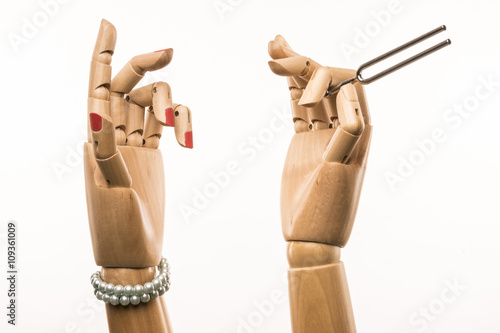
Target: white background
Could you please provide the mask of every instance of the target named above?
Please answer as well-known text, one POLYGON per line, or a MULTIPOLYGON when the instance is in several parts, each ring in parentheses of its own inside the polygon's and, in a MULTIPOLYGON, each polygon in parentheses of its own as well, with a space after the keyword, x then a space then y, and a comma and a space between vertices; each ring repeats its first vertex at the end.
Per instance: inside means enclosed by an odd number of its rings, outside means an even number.
POLYGON ((113 62, 114 73, 134 55, 170 47, 176 50, 170 66, 145 78, 148 83, 163 79, 172 86, 174 101, 189 105, 193 113, 194 150, 182 149, 174 140, 173 132, 166 131, 161 145, 165 162, 167 190, 164 252, 172 265, 173 285, 166 298, 175 332, 219 333, 290 332, 287 294, 285 246, 280 229, 279 192, 283 162, 293 131, 291 121, 268 137, 270 124, 278 113, 288 109, 289 94, 284 79, 273 75, 268 68, 267 42, 280 32, 296 50, 325 65, 351 68, 444 23, 449 30, 432 41, 452 38, 453 45, 365 88, 375 129, 357 220, 349 243, 343 251, 358 330, 362 333, 393 333, 433 332, 438 333, 499 332, 500 295, 498 186, 499 182, 498 132, 500 87, 498 3, 491 1, 400 1, 396 12, 381 26, 373 13, 388 9, 390 1, 266 1, 262 0, 148 1, 65 1, 47 17, 42 1, 3 2, 0 10, 2 86, 0 193, 1 244, 0 269, 6 272, 6 222, 13 219, 19 223, 19 267, 18 327, 6 325, 7 284, 3 272, 0 285, 0 332, 105 332, 107 327, 104 309, 95 306, 88 276, 97 269, 93 260, 86 210, 81 144, 85 139, 87 85, 90 59, 101 18, 105 18, 115 25, 119 34, 113 62), (180 206, 193 204, 194 193, 211 182, 210 172, 221 172, 232 159, 239 163, 241 172, 189 220, 180 215, 180 206), (420 164, 391 187, 387 179, 388 173, 397 174, 402 162, 412 157, 420 164), (416 143, 430 139, 435 129, 443 131, 446 138, 424 156, 416 143), (250 137, 265 138, 255 155, 240 153, 237 147, 250 148, 250 137), (282 301, 263 312, 257 304, 268 303, 272 294, 283 293, 282 301), (23 26, 36 21, 39 26, 33 34, 23 36, 23 26), (371 34, 363 45, 355 39, 361 29, 371 34), (349 57, 340 49, 348 44, 359 49, 349 57), (12 43, 13 36, 25 38, 19 46, 12 43), (453 111, 454 105, 465 110, 462 117, 453 111), (496 82, 488 91, 484 79, 496 82), (457 290, 448 289, 455 282, 462 286, 457 290), (427 320, 418 313, 428 308, 427 320), (226 3, 226 12, 215 8, 226 3), (65 174, 55 171, 65 165, 65 174))

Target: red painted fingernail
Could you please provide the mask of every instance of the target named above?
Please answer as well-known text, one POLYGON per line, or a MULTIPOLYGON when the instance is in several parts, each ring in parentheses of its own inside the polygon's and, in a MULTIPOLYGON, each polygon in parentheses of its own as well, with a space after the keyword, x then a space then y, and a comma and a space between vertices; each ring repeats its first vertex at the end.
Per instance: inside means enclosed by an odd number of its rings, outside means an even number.
POLYGON ((192 149, 193 147, 193 140, 192 131, 187 131, 189 132, 185 132, 184 137, 185 135, 185 146, 192 149))
POLYGON ((154 51, 154 53, 161 52, 163 52, 169 50, 169 48, 165 49, 154 51))
POLYGON ((174 112, 172 108, 167 108, 165 111, 165 118, 166 118, 165 122, 167 126, 175 126, 175 119, 174 112))
POLYGON ((95 132, 100 131, 102 128, 102 117, 98 114, 94 113, 90 113, 89 115, 90 123, 91 130, 95 132))

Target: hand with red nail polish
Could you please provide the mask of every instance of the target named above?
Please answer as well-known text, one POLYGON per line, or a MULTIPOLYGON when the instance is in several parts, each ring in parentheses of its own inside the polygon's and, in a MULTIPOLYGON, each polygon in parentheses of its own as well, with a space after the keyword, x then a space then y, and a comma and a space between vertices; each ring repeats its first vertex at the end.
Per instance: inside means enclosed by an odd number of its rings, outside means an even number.
MULTIPOLYGON (((192 149, 191 111, 186 107, 172 102, 170 86, 164 82, 158 82, 139 88, 133 89, 147 71, 157 70, 169 64, 173 55, 173 49, 165 49, 133 57, 111 80, 111 61, 116 41, 116 30, 112 24, 103 19, 92 58, 89 83, 88 114, 89 142, 84 144, 84 165, 87 202, 90 230, 95 261, 98 266, 102 266, 101 275, 106 282, 124 286, 142 284, 152 280, 163 253, 163 239, 165 207, 165 179, 162 153, 158 148, 162 135, 170 138, 174 135, 181 146, 192 149)), ((146 303, 130 307, 106 305, 110 332, 172 332, 163 296, 146 303)))

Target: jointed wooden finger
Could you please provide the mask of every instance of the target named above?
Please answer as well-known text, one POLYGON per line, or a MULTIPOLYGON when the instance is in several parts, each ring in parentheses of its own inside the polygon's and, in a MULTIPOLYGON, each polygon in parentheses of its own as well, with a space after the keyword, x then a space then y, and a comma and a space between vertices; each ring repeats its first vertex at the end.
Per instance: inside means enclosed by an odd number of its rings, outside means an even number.
POLYGON ((302 89, 306 87, 308 81, 315 69, 321 66, 310 58, 304 57, 293 51, 282 35, 277 35, 274 40, 269 43, 268 51, 270 55, 275 60, 268 62, 271 69, 276 75, 287 76, 288 85, 290 90, 294 88, 302 89))
POLYGON ((327 162, 331 162, 346 163, 348 160, 364 129, 364 122, 360 105, 355 87, 351 84, 347 84, 340 89, 337 99, 337 109, 340 125, 336 130, 323 156, 323 160, 327 162))
POLYGON ((155 117, 162 125, 174 127, 175 123, 174 111, 172 107, 171 87, 165 82, 158 82, 133 90, 127 97, 127 101, 133 102, 144 107, 152 106, 155 117))
POLYGON ((297 76, 306 82, 309 81, 315 70, 322 66, 317 63, 308 57, 300 56, 295 56, 286 58, 273 60, 268 62, 271 69, 275 74, 282 76, 297 76))
POLYGON ((147 71, 152 71, 160 69, 168 65, 172 59, 173 53, 173 49, 167 49, 135 56, 127 63, 113 79, 111 82, 111 91, 118 93, 125 94, 129 93, 142 78, 147 71))
POLYGON ((143 140, 143 146, 150 148, 158 148, 159 144, 159 140, 162 134, 163 126, 175 126, 175 118, 172 103, 171 88, 166 82, 157 82, 131 91, 127 97, 127 102, 143 107, 147 107, 148 111, 146 115, 146 123, 144 127, 143 140))
POLYGON ((144 112, 145 108, 141 105, 139 105, 127 99, 127 124, 125 134, 126 132, 127 137, 126 146, 142 147, 142 134, 144 131, 144 112))
POLYGON ((310 126, 311 124, 309 120, 308 113, 307 109, 298 105, 297 100, 292 100, 291 103, 292 112, 294 127, 295 133, 299 133, 307 131, 311 129, 310 126))
POLYGON ((306 108, 299 105, 298 106, 298 102, 302 96, 303 90, 307 83, 299 78, 297 77, 287 77, 287 81, 290 92, 291 98, 291 104, 292 118, 294 125, 294 129, 296 133, 304 132, 309 130, 309 125, 310 125, 308 112, 306 108))
POLYGON ((174 105, 175 119, 175 135, 178 142, 181 146, 193 149, 192 121, 191 112, 189 108, 182 105, 176 104, 174 105))
POLYGON ((290 57, 300 56, 297 52, 293 51, 290 46, 286 42, 282 36, 278 35, 275 39, 269 42, 268 47, 268 52, 272 59, 280 59, 290 57))
POLYGON ((125 132, 126 128, 126 122, 127 104, 125 100, 121 94, 111 93, 110 100, 110 114, 114 124, 115 128, 115 137, 117 145, 125 145, 126 141, 126 136, 125 132))
POLYGON ((327 129, 332 126, 330 126, 331 120, 325 105, 324 101, 319 102, 316 106, 312 108, 308 108, 309 116, 310 120, 312 124, 312 130, 316 131, 319 130, 327 129))
POLYGON ((111 187, 130 187, 132 182, 130 175, 123 159, 120 153, 117 149, 115 141, 115 128, 112 122, 111 117, 105 114, 91 113, 89 115, 89 120, 95 157, 98 166, 107 184, 111 187))
MULTIPOLYGON (((111 23, 103 19, 99 31, 92 57, 89 81, 88 100, 88 114, 95 112, 106 114, 110 114, 109 96, 109 92, 111 77, 111 59, 116 43, 116 29, 111 23)), ((88 122, 88 140, 91 141, 91 136, 90 125, 88 122)))
POLYGON ((311 107, 317 104, 326 94, 329 88, 334 86, 352 76, 353 70, 321 66, 314 70, 312 75, 301 99, 299 103, 301 106, 311 107))
POLYGON ((170 63, 174 52, 170 48, 136 56, 129 61, 112 80, 110 85, 112 108, 112 117, 116 127, 116 134, 117 144, 125 144, 135 146, 142 146, 142 132, 144 124, 144 110, 141 117, 137 107, 127 105, 123 99, 124 94, 129 93, 142 78, 147 71, 153 71, 164 67, 170 63), (133 119, 128 119, 129 114, 133 119))
POLYGON ((153 107, 152 106, 147 109, 146 116, 146 121, 144 129, 143 138, 143 146, 147 148, 153 148, 155 149, 159 147, 160 140, 164 126, 158 122, 153 111, 153 107))
POLYGON ((283 76, 291 76, 291 74, 296 81, 300 76, 300 80, 308 81, 317 68, 321 67, 321 65, 310 58, 304 57, 291 49, 291 48, 281 35, 277 35, 274 40, 269 43, 268 48, 270 56, 275 60, 268 62, 271 69, 275 74, 283 76))
POLYGON ((280 59, 272 60, 268 62, 271 69, 275 74, 282 76, 292 76, 299 75, 301 76, 306 75, 310 68, 310 59, 306 57, 302 56, 294 56, 296 57, 291 57, 280 59))
POLYGON ((323 104, 332 122, 333 118, 338 118, 337 108, 336 103, 337 97, 337 93, 334 94, 323 98, 323 104))

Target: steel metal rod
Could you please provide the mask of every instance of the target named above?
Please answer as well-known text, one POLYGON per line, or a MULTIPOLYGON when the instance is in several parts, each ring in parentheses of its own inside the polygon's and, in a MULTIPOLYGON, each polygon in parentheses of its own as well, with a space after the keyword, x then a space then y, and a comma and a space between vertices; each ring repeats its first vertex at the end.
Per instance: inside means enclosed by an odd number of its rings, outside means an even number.
POLYGON ((415 55, 373 75, 367 78, 363 78, 362 73, 364 70, 405 50, 433 36, 446 30, 446 25, 441 26, 432 30, 427 33, 412 40, 365 63, 362 64, 358 69, 355 77, 343 81, 335 86, 330 88, 327 95, 330 95, 337 91, 344 85, 348 83, 358 82, 362 84, 368 84, 375 81, 408 65, 447 46, 451 44, 451 40, 449 39, 443 41, 415 55))

